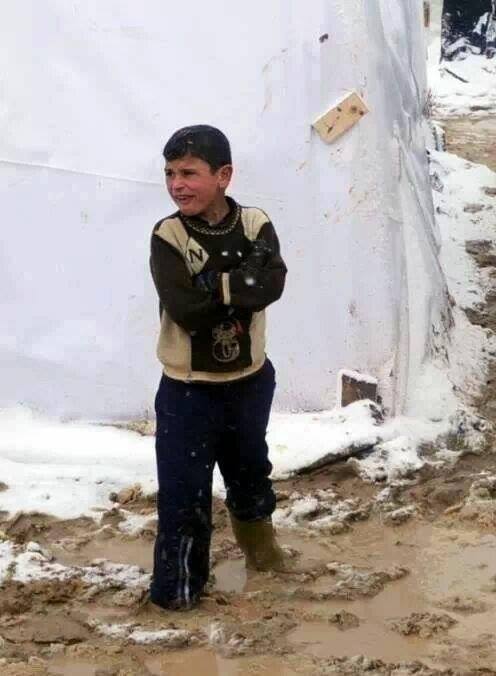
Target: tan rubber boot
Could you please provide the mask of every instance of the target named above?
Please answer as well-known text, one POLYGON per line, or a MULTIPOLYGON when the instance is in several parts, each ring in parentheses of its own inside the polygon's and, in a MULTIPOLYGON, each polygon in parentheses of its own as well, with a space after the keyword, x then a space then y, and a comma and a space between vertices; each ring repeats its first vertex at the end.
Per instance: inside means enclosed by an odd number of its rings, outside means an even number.
POLYGON ((277 542, 271 518, 247 522, 240 521, 230 513, 233 531, 235 538, 245 557, 246 566, 247 570, 286 572, 291 572, 291 564, 287 556, 277 542))

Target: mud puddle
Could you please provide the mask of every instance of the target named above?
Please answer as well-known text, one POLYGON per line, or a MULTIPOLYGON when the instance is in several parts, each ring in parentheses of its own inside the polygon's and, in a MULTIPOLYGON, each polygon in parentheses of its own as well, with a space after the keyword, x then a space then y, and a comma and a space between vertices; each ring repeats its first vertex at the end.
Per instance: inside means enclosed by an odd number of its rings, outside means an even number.
MULTIPOLYGON (((371 658, 387 661, 420 660, 429 667, 455 667, 465 660, 476 645, 480 648, 476 663, 479 668, 489 668, 495 666, 494 638, 488 639, 496 626, 496 536, 475 531, 459 531, 447 526, 415 523, 398 529, 386 529, 379 523, 370 522, 361 528, 360 537, 356 532, 339 539, 344 552, 336 559, 359 566, 356 575, 363 574, 364 592, 367 588, 367 570, 386 570, 392 564, 408 567, 409 575, 385 585, 376 595, 373 586, 369 587, 371 595, 350 600, 326 598, 325 602, 300 602, 295 609, 302 622, 286 637, 298 650, 319 658, 351 657, 359 653, 371 658)), ((323 576, 306 587, 318 596, 336 588, 335 577, 323 576)), ((360 594, 360 576, 359 582, 350 588, 360 594)))
POLYGON ((95 676, 98 666, 93 663, 86 661, 81 661, 69 660, 65 659, 59 660, 55 660, 49 667, 48 673, 52 676, 95 676))
POLYGON ((137 538, 122 535, 116 531, 107 538, 99 538, 93 539, 73 550, 67 549, 62 545, 56 544, 51 546, 51 550, 59 562, 65 565, 85 565, 90 561, 104 557, 110 561, 117 563, 136 565, 148 572, 152 570, 153 554, 153 542, 137 538))
POLYGON ((428 661, 424 642, 392 635, 387 626, 383 627, 376 623, 368 623, 359 628, 343 632, 327 624, 321 623, 304 623, 288 636, 289 640, 302 651, 319 658, 346 657, 352 657, 358 653, 363 654, 372 659, 380 659, 391 662, 421 659, 428 666, 435 666, 428 661))
POLYGON ((172 654, 150 658, 145 661, 146 666, 153 676, 184 676, 188 674, 196 674, 204 676, 296 676, 295 672, 278 660, 264 658, 256 660, 247 658, 227 660, 206 650, 199 650, 185 654, 172 654))
MULTIPOLYGON (((389 664, 420 661, 430 669, 452 668, 454 674, 468 674, 472 668, 491 669, 496 663, 496 533, 463 518, 463 510, 438 514, 431 523, 422 518, 422 502, 418 502, 416 515, 399 527, 384 524, 380 507, 361 520, 350 522, 348 530, 336 535, 310 531, 306 528, 279 529, 280 543, 300 554, 294 558, 300 573, 289 575, 247 574, 226 521, 219 518, 213 541, 215 580, 198 608, 186 613, 169 612, 141 602, 140 589, 112 584, 86 587, 79 582, 37 580, 32 587, 16 582, 1 589, 4 606, 1 635, 6 642, 0 652, 16 675, 31 676, 29 658, 44 661, 43 675, 94 676, 99 672, 114 676, 195 675, 230 676, 324 674, 332 660, 353 660, 357 654, 389 664), (170 641, 183 632, 187 637, 181 647, 170 641), (24 660, 26 670, 9 663, 9 659, 24 660), (71 628, 64 618, 72 618, 75 627, 71 628)), ((56 541, 51 540, 49 531, 43 532, 48 548, 60 564, 82 566, 95 559, 138 565, 150 572, 153 546, 149 533, 135 536, 124 534, 111 524, 102 532, 100 524, 67 524, 66 534, 58 524, 56 541)), ((470 494, 473 478, 459 484, 462 496, 470 494)), ((427 501, 421 485, 407 496, 427 501)), ((460 475, 474 476, 474 462, 469 469, 461 462, 460 475)), ((430 484, 441 485, 448 475, 429 478, 430 484)), ((364 487, 364 500, 371 500, 370 487, 364 487)), ((301 481, 299 491, 315 490, 301 481)))
MULTIPOLYGON (((290 668, 281 661, 268 658, 254 659, 243 658, 230 660, 223 658, 208 650, 200 649, 186 652, 171 652, 160 655, 149 656, 145 654, 141 656, 139 661, 150 676, 282 676, 296 676, 297 672, 290 668)), ((95 676, 99 667, 95 663, 64 658, 60 658, 53 661, 50 665, 48 673, 52 676, 95 676)), ((118 673, 111 668, 107 668, 107 673, 118 673)))
MULTIPOLYGON (((270 589, 280 584, 281 580, 275 580, 273 576, 255 573, 246 570, 243 558, 238 559, 228 559, 215 566, 213 571, 215 576, 215 589, 221 592, 249 593, 259 590, 270 589)), ((299 568, 312 570, 315 566, 333 559, 340 549, 337 544, 327 540, 318 541, 289 531, 279 533, 278 539, 281 544, 299 555, 295 559, 295 563, 299 568)))

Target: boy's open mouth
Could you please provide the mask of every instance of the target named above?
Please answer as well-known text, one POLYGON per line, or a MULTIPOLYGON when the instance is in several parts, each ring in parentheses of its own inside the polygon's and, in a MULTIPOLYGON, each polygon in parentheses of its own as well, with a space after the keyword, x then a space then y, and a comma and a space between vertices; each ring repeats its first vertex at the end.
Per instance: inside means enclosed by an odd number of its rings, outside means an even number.
POLYGON ((194 199, 194 196, 177 196, 173 199, 175 199, 175 201, 181 204, 186 204, 190 202, 194 199))

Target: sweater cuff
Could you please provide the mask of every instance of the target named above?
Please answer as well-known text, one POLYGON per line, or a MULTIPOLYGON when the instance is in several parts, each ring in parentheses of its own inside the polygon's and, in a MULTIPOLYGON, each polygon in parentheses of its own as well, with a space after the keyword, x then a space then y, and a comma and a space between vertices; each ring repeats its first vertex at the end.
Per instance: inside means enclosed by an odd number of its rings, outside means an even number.
POLYGON ((224 305, 231 305, 231 297, 229 277, 229 273, 222 273, 221 276, 220 286, 221 290, 221 298, 224 305))

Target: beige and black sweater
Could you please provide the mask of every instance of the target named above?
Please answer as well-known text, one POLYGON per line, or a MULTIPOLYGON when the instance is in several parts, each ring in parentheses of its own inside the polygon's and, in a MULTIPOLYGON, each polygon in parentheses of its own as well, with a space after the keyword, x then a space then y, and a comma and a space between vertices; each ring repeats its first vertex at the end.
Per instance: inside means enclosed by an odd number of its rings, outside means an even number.
POLYGON ((186 218, 179 212, 158 222, 153 229, 150 262, 152 275, 160 300, 161 328, 158 347, 158 356, 163 365, 165 374, 174 379, 196 382, 227 382, 247 377, 260 369, 265 361, 265 307, 280 298, 283 291, 287 269, 281 257, 278 238, 272 224, 266 214, 258 208, 240 206, 229 197, 230 212, 222 222, 213 226, 198 218, 186 218), (265 266, 253 275, 239 268, 240 264, 251 251, 251 242, 263 238, 271 247, 273 252, 265 266), (210 270, 221 273, 218 294, 213 294, 195 286, 195 276, 210 270))

